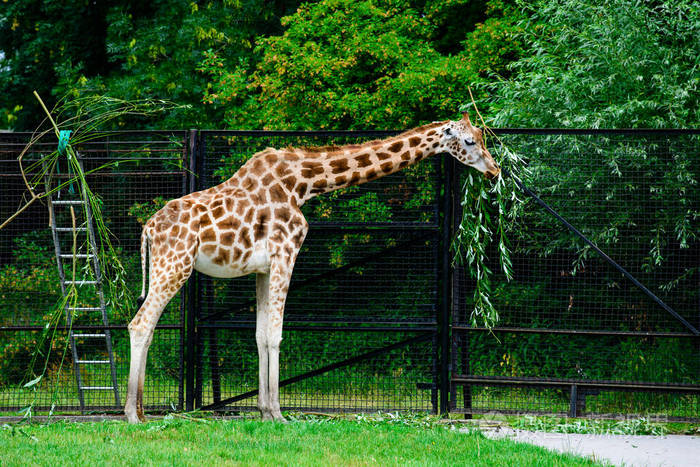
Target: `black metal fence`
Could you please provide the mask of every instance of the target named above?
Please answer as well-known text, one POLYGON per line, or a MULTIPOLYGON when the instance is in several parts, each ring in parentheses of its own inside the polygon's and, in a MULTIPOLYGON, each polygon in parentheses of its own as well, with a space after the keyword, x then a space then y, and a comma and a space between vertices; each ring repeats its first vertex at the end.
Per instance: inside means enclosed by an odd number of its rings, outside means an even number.
MULTIPOLYGON (((470 319, 473 285, 466 270, 452 267, 449 243, 461 213, 461 178, 465 172, 448 159, 432 158, 404 171, 361 186, 315 198, 303 208, 312 227, 296 265, 287 305, 280 363, 282 408, 321 411, 412 410, 463 412, 549 413, 591 416, 642 414, 670 419, 698 418, 700 411, 700 253, 699 228, 700 132, 499 130, 506 146, 531 161, 522 182, 633 275, 664 303, 658 304, 527 194, 520 214, 508 228, 516 274, 513 281, 496 280, 492 298, 502 318, 491 333, 470 319)), ((216 184, 232 175, 245 159, 263 148, 355 142, 388 136, 391 132, 263 132, 194 130, 169 132, 116 132, 78 147, 89 169, 112 163, 88 176, 88 182, 103 199, 104 216, 122 256, 133 292, 141 288, 138 254, 139 223, 168 199, 216 184)), ((196 274, 161 317, 149 354, 145 403, 150 410, 191 409, 246 411, 256 409, 257 353, 254 338, 254 281, 249 277, 223 281, 196 274)), ((0 233, 0 411, 14 412, 33 404, 35 410, 80 410, 75 378, 69 357, 61 358, 67 330, 59 328, 50 356, 41 341, 48 314, 60 295, 46 206, 36 203, 0 233), (37 347, 42 351, 34 368, 47 368, 43 383, 22 388, 37 347)), ((16 160, 29 135, 0 134, 0 218, 5 219, 18 209, 24 188, 16 160)), ((120 389, 125 393, 129 353, 127 312, 108 306, 120 389)), ((111 393, 94 393, 81 409, 101 411, 119 410, 111 393)), ((48 137, 34 152, 51 151, 56 142, 48 137)), ((73 327, 97 329, 87 315, 73 327)), ((104 373, 82 375, 98 384, 104 373)))

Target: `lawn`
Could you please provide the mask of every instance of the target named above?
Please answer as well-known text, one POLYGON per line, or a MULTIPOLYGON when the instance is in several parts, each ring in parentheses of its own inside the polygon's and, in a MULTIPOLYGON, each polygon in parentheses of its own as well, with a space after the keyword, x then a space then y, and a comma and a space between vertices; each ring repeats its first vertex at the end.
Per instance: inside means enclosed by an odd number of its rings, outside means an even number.
POLYGON ((0 431, 0 465, 88 465, 98 463, 102 465, 163 465, 221 464, 266 465, 276 464, 293 465, 521 465, 555 466, 599 465, 590 460, 551 452, 537 447, 504 440, 489 440, 478 432, 463 433, 449 427, 436 424, 406 423, 400 419, 380 422, 356 420, 293 420, 287 425, 247 420, 193 420, 171 416, 136 426, 117 421, 86 423, 55 422, 48 424, 4 425, 0 431))

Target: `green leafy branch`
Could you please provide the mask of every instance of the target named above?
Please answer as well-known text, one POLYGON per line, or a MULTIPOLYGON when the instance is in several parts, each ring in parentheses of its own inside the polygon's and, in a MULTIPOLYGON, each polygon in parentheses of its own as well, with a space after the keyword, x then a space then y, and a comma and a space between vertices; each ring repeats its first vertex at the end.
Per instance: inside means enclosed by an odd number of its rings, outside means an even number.
POLYGON ((499 314, 491 299, 493 270, 488 266, 488 250, 491 243, 496 242, 499 266, 506 279, 510 281, 514 275, 507 232, 509 224, 516 220, 523 202, 518 196, 519 190, 513 178, 525 171, 522 158, 510 150, 499 141, 500 145, 495 157, 501 167, 507 169, 511 176, 507 178, 499 176, 494 184, 470 172, 466 175, 462 189, 464 194, 461 202, 462 210, 462 217, 451 245, 454 256, 453 265, 467 267, 471 278, 475 281, 473 300, 473 307, 470 317, 472 325, 477 325, 480 320, 486 328, 492 328, 499 320, 499 314))

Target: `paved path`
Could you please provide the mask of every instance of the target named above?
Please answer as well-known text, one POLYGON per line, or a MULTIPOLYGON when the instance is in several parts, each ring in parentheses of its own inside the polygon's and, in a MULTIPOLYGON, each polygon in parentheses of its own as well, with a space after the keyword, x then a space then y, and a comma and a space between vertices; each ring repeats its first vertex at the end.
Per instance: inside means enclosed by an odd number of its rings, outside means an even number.
POLYGON ((696 436, 671 435, 663 436, 596 435, 586 434, 570 434, 524 431, 509 428, 499 427, 491 430, 487 429, 483 430, 484 435, 492 439, 507 438, 522 442, 526 442, 562 452, 567 452, 605 462, 609 462, 617 466, 652 467, 662 466, 667 467, 700 467, 700 437, 696 436))

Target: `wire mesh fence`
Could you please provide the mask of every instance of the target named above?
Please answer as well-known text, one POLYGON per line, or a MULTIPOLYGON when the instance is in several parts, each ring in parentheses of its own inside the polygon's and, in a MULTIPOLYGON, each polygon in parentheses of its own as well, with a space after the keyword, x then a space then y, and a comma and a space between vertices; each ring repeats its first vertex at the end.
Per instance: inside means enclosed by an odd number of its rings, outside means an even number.
POLYGON ((492 297, 501 319, 492 335, 470 320, 469 273, 456 270, 453 331, 456 374, 452 400, 453 410, 469 413, 500 411, 569 414, 643 414, 665 418, 694 418, 700 413, 700 346, 696 330, 700 324, 700 245, 697 238, 700 191, 700 139, 697 133, 629 132, 502 134, 503 143, 529 160, 529 173, 523 175, 523 182, 538 193, 541 199, 581 231, 671 309, 664 309, 568 228, 548 215, 534 199, 526 197, 525 207, 510 228, 515 274, 512 282, 499 278, 492 297))
MULTIPOLYGON (((443 158, 432 158, 376 181, 314 198, 302 208, 311 228, 298 258, 287 302, 280 363, 282 409, 322 411, 417 410, 436 412, 447 407, 454 412, 552 413, 588 416, 642 414, 665 418, 697 418, 700 411, 700 338, 692 331, 700 326, 699 132, 624 132, 504 130, 499 135, 508 148, 527 158, 528 173, 521 174, 523 183, 612 257, 679 316, 667 312, 528 196, 508 232, 515 272, 512 282, 498 276, 491 296, 502 318, 491 332, 471 321, 473 282, 464 268, 445 268, 446 242, 460 212, 462 170, 451 177, 443 158)), ((314 132, 176 131, 172 132, 119 132, 103 135, 77 148, 84 160, 90 186, 101 196, 104 216, 127 272, 127 283, 135 296, 141 285, 139 251, 140 224, 169 199, 217 184, 231 176, 251 155, 267 147, 341 145, 390 136, 391 132, 314 132)), ((252 276, 226 280, 195 274, 162 315, 149 354, 144 402, 148 410, 208 409, 222 411, 248 411, 256 409, 255 280, 252 276)), ((73 356, 65 353, 70 331, 58 327, 50 356, 33 362, 48 369, 42 384, 23 389, 34 355, 48 355, 42 339, 47 321, 61 294, 47 207, 38 201, 0 232, 0 411, 14 412, 33 404, 35 410, 120 410, 111 391, 86 392, 81 405, 73 356)), ((30 135, 0 134, 1 219, 17 211, 25 188, 15 160, 30 135)), ((118 297, 106 297, 119 393, 125 395, 129 361, 128 322, 133 314, 118 307, 118 297)), ((76 367, 88 385, 106 386, 108 367, 76 367)), ((75 317, 72 329, 94 334, 104 327, 88 311, 75 317)), ((86 337, 79 345, 85 358, 104 358, 104 350, 86 337)), ((46 138, 29 159, 55 148, 55 139, 46 138)), ((86 287, 80 291, 81 305, 89 309, 95 298, 86 287)), ((492 251, 493 271, 498 271, 496 251, 492 251)))

